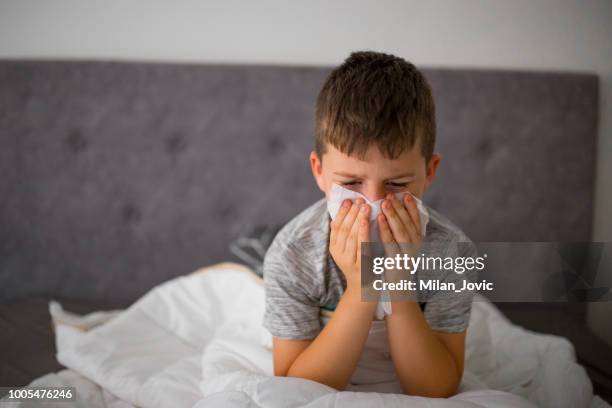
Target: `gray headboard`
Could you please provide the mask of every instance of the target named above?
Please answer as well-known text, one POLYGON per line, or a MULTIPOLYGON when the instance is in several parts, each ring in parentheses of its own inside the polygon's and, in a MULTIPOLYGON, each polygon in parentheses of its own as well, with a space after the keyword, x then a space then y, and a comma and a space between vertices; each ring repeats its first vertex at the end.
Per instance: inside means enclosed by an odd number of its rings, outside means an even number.
MULTIPOLYGON (((5 60, 0 63, 0 302, 34 293, 129 302, 157 283, 207 264, 232 259, 227 245, 246 225, 284 222, 321 196, 309 172, 307 156, 313 144, 313 111, 315 98, 330 67, 239 66, 109 62, 5 60)), ((584 74, 425 69, 437 99, 438 151, 444 156, 436 181, 424 200, 456 222, 474 241, 529 240, 590 240, 591 234, 598 91, 597 76, 584 74)))

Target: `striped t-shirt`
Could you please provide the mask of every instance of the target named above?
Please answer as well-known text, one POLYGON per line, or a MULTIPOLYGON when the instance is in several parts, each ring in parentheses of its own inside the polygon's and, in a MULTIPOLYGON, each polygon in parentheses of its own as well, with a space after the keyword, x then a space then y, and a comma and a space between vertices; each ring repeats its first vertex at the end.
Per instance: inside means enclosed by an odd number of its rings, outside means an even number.
MULTIPOLYGON (((327 210, 326 202, 323 198, 304 210, 282 228, 274 239, 265 256, 263 271, 266 300, 263 326, 268 329, 272 335, 278 338, 300 340, 315 338, 323 327, 321 308, 330 309, 339 302, 341 296, 346 288, 346 280, 329 252, 329 236, 331 219, 327 210)), ((461 332, 467 329, 474 292, 453 293, 449 300, 448 294, 439 298, 435 295, 427 297, 427 302, 422 307, 425 318, 432 330, 444 332, 461 332)), ((476 248, 462 231, 450 221, 431 208, 425 206, 429 213, 429 218, 423 243, 445 243, 439 247, 448 248, 442 256, 477 256, 476 248), (457 242, 467 242, 469 245, 453 246, 457 242)), ((449 272, 448 280, 454 279, 455 272, 449 272)))

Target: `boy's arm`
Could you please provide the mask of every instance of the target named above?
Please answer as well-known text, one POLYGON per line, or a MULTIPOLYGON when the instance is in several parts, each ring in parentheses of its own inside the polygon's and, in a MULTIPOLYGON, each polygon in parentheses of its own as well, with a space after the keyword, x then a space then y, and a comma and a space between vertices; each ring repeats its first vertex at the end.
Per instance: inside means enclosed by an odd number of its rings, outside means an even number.
MULTIPOLYGON (((414 300, 392 301, 392 314, 386 317, 391 355, 404 393, 430 397, 449 397, 456 393, 463 373, 465 340, 465 331, 458 333, 442 333, 431 330, 418 304, 414 300)), ((391 194, 382 206, 384 216, 379 216, 380 235, 383 242, 388 244, 403 243, 420 244, 422 239, 420 233, 421 229, 419 213, 414 201, 408 193, 404 198, 404 204, 391 194)))
POLYGON ((445 333, 432 331, 425 319, 417 303, 413 301, 392 302, 392 314, 386 317, 390 348, 392 357, 404 393, 429 397, 449 397, 455 394, 461 380, 464 365, 465 331, 460 333, 445 333))
POLYGON ((323 329, 314 340, 285 340, 275 337, 273 347, 275 375, 298 377, 313 380, 340 390, 345 388, 349 381, 360 357, 367 338, 375 310, 377 304, 361 302, 360 266, 361 262, 361 242, 368 240, 368 206, 358 201, 354 205, 347 200, 331 224, 329 251, 344 274, 347 282, 347 288, 341 298, 332 317, 323 329), (362 204, 365 210, 360 211, 362 204))
POLYGON ((275 375, 297 377, 313 380, 339 390, 344 389, 349 381, 360 357, 367 338, 376 304, 361 302, 361 295, 358 290, 354 291, 348 289, 342 296, 332 317, 317 337, 313 340, 285 340, 275 337, 273 345, 274 355, 274 367, 275 375))

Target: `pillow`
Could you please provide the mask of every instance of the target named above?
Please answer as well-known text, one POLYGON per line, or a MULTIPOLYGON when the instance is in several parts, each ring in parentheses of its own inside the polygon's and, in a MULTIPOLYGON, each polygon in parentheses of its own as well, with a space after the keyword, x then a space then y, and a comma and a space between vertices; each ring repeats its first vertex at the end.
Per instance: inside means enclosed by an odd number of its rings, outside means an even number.
POLYGON ((278 224, 274 225, 262 225, 246 226, 235 240, 231 242, 229 248, 232 254, 236 256, 239 260, 248 266, 259 276, 263 277, 263 263, 265 255, 274 238, 285 224, 278 224))

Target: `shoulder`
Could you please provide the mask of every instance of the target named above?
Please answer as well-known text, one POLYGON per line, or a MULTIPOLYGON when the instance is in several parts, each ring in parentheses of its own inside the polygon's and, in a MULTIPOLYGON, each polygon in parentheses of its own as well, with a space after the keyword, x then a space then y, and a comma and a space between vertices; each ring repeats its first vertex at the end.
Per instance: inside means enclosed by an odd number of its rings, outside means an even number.
POLYGON ((264 261, 264 281, 267 273, 269 277, 282 269, 284 275, 291 275, 292 271, 298 270, 303 271, 302 278, 307 278, 303 275, 313 275, 316 269, 320 269, 317 265, 318 261, 324 258, 326 252, 329 233, 329 218, 325 199, 322 198, 305 209, 288 222, 277 234, 266 253, 264 261))
POLYGON ((305 209, 288 222, 278 233, 274 240, 287 245, 299 245, 303 250, 303 245, 316 242, 320 244, 322 238, 326 237, 328 233, 329 223, 329 218, 325 199, 322 198, 305 209))
POLYGON ((454 242, 471 242, 468 236, 458 226, 445 216, 430 207, 426 206, 429 216, 429 221, 426 230, 426 236, 431 237, 432 240, 442 240, 454 242))
POLYGON ((429 216, 429 221, 426 230, 426 236, 425 241, 433 243, 446 243, 462 249, 460 252, 472 252, 475 250, 475 246, 472 240, 468 237, 464 231, 448 218, 437 211, 427 206, 426 206, 429 216), (460 244, 457 246, 452 244, 460 244))

